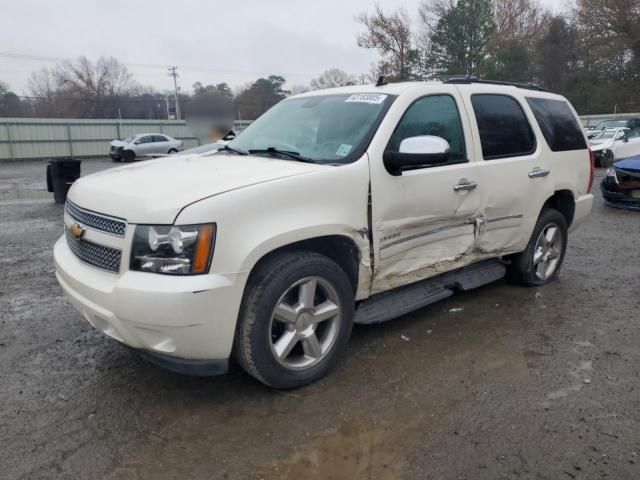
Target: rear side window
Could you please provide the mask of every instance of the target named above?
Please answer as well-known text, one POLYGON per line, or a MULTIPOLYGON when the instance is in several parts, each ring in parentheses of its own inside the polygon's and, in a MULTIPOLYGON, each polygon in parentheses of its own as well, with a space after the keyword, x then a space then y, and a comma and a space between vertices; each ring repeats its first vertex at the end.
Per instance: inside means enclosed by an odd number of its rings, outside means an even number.
POLYGON ((571 110, 565 101, 540 98, 527 98, 527 101, 551 150, 555 152, 577 150, 582 150, 587 148, 582 130, 571 110))
POLYGON ((521 156, 535 152, 536 142, 535 137, 521 106, 514 98, 506 95, 490 94, 474 94, 471 98, 479 131, 484 160, 521 156))

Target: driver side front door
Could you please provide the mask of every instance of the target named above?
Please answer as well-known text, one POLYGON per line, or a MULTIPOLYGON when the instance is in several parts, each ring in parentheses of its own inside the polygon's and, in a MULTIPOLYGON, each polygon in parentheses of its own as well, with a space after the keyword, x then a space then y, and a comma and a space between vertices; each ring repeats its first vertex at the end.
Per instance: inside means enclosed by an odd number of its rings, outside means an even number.
POLYGON ((417 97, 407 106, 384 150, 398 151, 400 143, 408 138, 425 135, 441 137, 450 144, 450 160, 439 165, 425 166, 403 171, 401 175, 392 175, 384 166, 382 152, 374 153, 370 159, 372 208, 371 212, 374 252, 374 274, 371 293, 377 293, 421 280, 469 263, 467 254, 473 250, 475 238, 475 220, 480 208, 481 189, 477 164, 468 156, 473 149, 463 105, 455 88, 443 84, 441 93, 417 97))

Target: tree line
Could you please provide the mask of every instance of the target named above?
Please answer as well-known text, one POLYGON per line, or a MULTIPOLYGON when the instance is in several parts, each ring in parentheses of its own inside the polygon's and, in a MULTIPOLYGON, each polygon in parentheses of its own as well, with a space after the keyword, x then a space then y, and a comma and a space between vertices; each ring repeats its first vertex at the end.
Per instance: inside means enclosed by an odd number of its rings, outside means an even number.
POLYGON ((365 29, 356 39, 360 47, 378 50, 381 58, 372 71, 373 76, 382 75, 391 80, 403 80, 437 78, 455 75, 477 75, 487 79, 536 83, 547 89, 567 96, 581 114, 640 111, 640 2, 636 0, 576 0, 571 9, 562 15, 554 14, 542 7, 537 0, 423 0, 419 3, 417 18, 412 18, 403 7, 386 13, 378 4, 372 12, 363 12, 356 19, 365 29))
MULTIPOLYGON (((181 113, 199 115, 213 110, 224 116, 239 119, 255 119, 276 103, 292 94, 376 80, 381 75, 390 81, 442 78, 453 75, 477 75, 487 79, 538 83, 549 90, 566 95, 581 114, 640 111, 640 0, 575 0, 573 7, 562 15, 551 13, 534 0, 420 0, 415 19, 403 8, 386 12, 379 4, 354 18, 363 30, 355 39, 359 47, 379 51, 380 58, 368 74, 355 76, 336 68, 328 69, 308 84, 288 87, 284 76, 270 75, 233 89, 227 83, 193 84, 190 92, 178 94, 181 113)), ((175 112, 174 92, 160 92, 137 82, 126 66, 113 57, 103 57, 94 62, 83 56, 32 73, 27 82, 27 95, 19 96, 0 80, 0 117, 122 118, 165 119, 175 112)))

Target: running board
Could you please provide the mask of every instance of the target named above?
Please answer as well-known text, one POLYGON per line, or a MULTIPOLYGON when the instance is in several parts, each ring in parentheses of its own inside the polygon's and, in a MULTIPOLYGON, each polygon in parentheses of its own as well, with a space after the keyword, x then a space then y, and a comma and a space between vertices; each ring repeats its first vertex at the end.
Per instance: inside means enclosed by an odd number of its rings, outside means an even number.
POLYGON ((381 323, 401 316, 428 305, 449 297, 457 290, 465 291, 474 289, 503 278, 506 272, 505 265, 496 260, 489 260, 481 262, 450 272, 445 273, 413 284, 376 295, 360 303, 355 313, 354 323, 363 324, 372 324, 381 323))

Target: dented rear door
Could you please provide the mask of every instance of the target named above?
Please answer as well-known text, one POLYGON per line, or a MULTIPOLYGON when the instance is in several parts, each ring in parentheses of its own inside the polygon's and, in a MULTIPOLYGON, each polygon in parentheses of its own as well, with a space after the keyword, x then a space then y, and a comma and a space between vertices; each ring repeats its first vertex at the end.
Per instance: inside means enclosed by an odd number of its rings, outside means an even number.
POLYGON ((480 181, 478 169, 473 157, 474 149, 468 126, 468 118, 457 89, 450 85, 438 85, 437 90, 431 85, 427 88, 416 88, 398 98, 382 124, 370 149, 371 193, 371 225, 374 249, 374 274, 371 293, 376 293, 417 281, 468 263, 467 254, 473 252, 476 220, 480 207, 480 181), (388 149, 397 151, 400 141, 404 138, 422 135, 438 135, 450 143, 454 161, 446 165, 419 168, 403 172, 401 176, 391 175, 383 164, 383 152, 388 149), (474 187, 458 188, 468 184, 474 187))
POLYGON ((474 139, 479 176, 483 184, 482 195, 482 207, 479 215, 476 248, 476 255, 499 256, 524 250, 529 240, 543 204, 553 193, 553 167, 549 160, 550 155, 534 116, 527 105, 523 89, 498 87, 490 85, 474 84, 460 87, 470 117, 471 129, 474 139))

